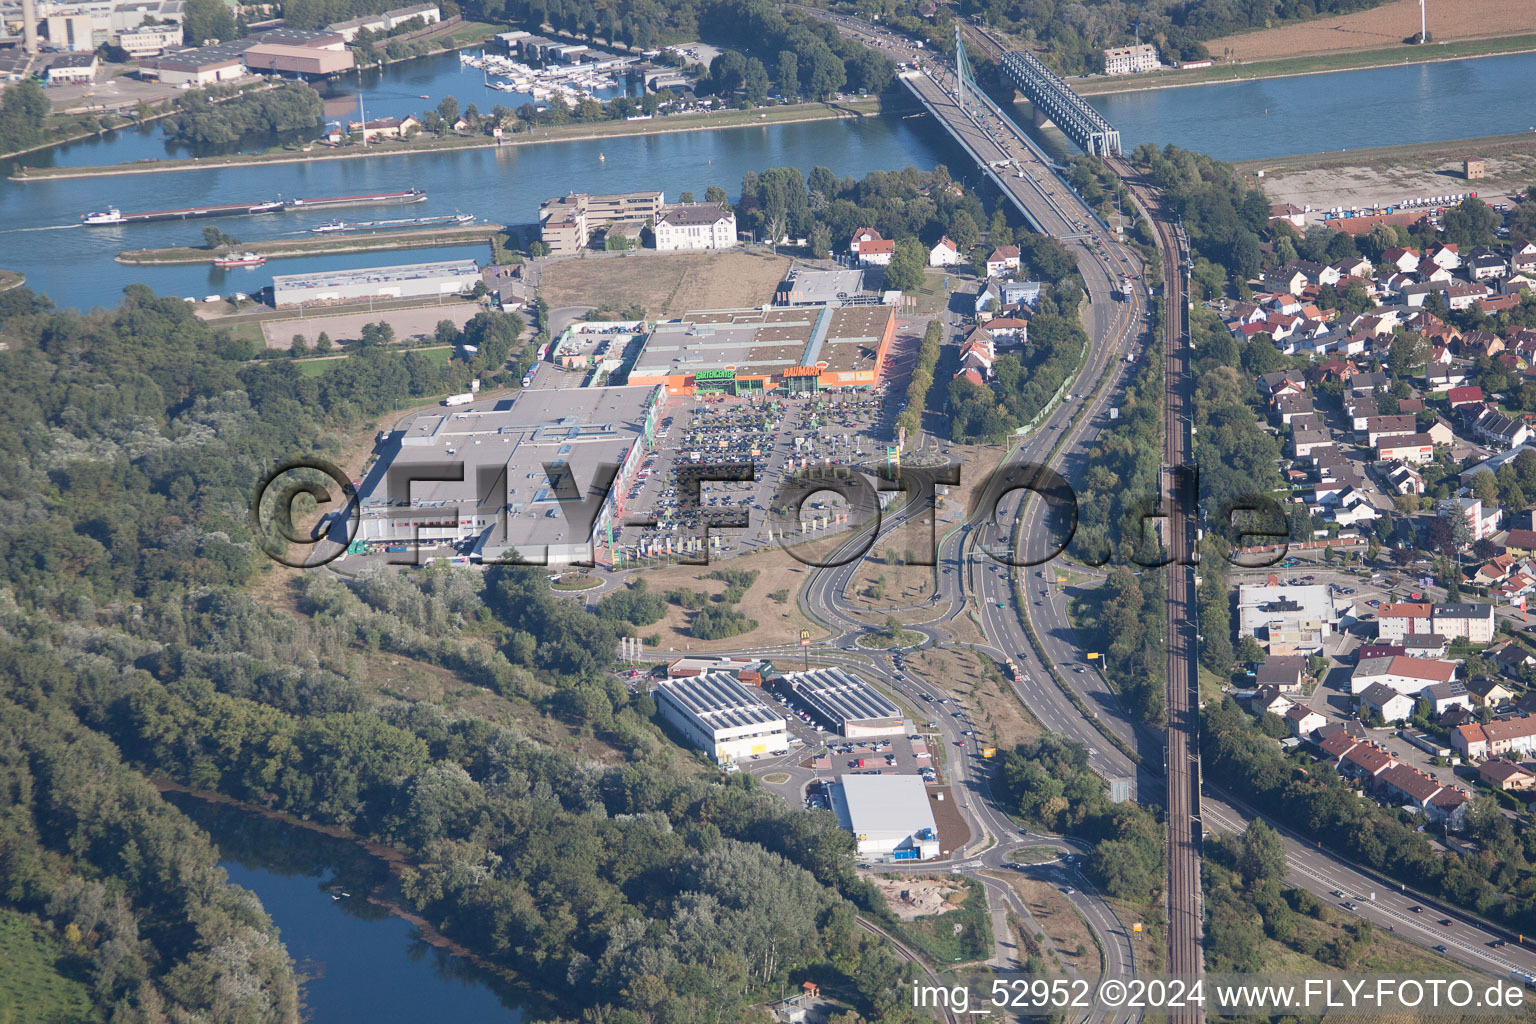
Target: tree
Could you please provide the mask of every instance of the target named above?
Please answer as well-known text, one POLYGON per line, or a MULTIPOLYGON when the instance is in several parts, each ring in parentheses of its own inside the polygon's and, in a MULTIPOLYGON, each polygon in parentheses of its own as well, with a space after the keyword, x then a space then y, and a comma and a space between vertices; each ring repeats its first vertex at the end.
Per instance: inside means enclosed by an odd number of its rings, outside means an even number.
POLYGON ((309 354, 308 346, 304 334, 294 334, 290 346, 290 353, 293 358, 303 358, 309 354))
POLYGON ((755 57, 747 59, 743 75, 743 88, 747 101, 755 106, 764 104, 767 99, 771 81, 766 68, 762 61, 755 57))
POLYGON ((1480 245, 1491 245, 1497 241, 1496 230, 1500 225, 1503 218, 1485 202, 1477 197, 1464 200, 1455 208, 1445 213, 1442 219, 1442 236, 1446 241, 1464 248, 1480 245))
POLYGON ((776 83, 781 96, 788 102, 798 102, 800 89, 799 76, 799 64, 797 55, 791 50, 784 50, 779 52, 777 64, 778 72, 776 83))
POLYGON ((1236 865, 1246 885, 1253 889, 1268 881, 1282 882, 1286 874, 1286 854, 1283 841, 1279 833, 1260 820, 1255 819, 1239 838, 1239 851, 1236 865))
POLYGON ((713 204, 718 204, 724 207, 728 206, 728 196, 725 190, 721 187, 712 185, 707 187, 705 191, 705 202, 713 204))
POLYGON ((226 249, 240 244, 240 239, 224 233, 216 226, 210 225, 203 228, 204 247, 210 250, 226 249))
POLYGON ((50 102, 36 81, 28 78, 9 86, 0 95, 0 152, 10 152, 35 146, 43 140, 43 129, 51 107, 50 102))
POLYGON ((1252 635, 1245 635, 1239 639, 1236 654, 1237 659, 1241 662, 1256 664, 1264 661, 1264 652, 1252 635))
POLYGON ((959 209, 949 223, 947 234, 955 242, 958 249, 961 253, 965 253, 978 243, 980 235, 980 229, 973 217, 965 209, 959 209))
POLYGON ((450 126, 459 118, 460 112, 459 101, 449 94, 440 101, 436 109, 438 115, 446 125, 450 126))
POLYGON ((322 331, 316 339, 315 348, 316 352, 320 354, 327 354, 332 350, 333 346, 332 340, 327 332, 322 331))
POLYGON ((187 46, 201 46, 209 42, 226 41, 236 38, 237 27, 230 7, 220 0, 186 0, 183 21, 183 39, 187 46))
POLYGON ((692 204, 695 200, 693 191, 683 191, 679 193, 678 202, 685 204, 692 204))
POLYGON ((927 251, 916 238, 906 238, 897 241, 890 263, 885 269, 885 284, 887 288, 908 292, 916 290, 922 286, 927 259, 927 251))

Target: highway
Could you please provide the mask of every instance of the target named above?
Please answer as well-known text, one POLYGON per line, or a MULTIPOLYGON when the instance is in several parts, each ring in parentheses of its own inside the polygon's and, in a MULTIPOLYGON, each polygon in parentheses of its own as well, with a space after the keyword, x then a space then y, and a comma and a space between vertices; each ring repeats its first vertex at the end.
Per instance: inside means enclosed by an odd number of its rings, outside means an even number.
MULTIPOLYGON (((1196 544, 1194 508, 1177 500, 1170 473, 1164 492, 1169 548, 1167 634, 1168 727, 1162 734, 1132 720, 1084 652, 1066 616, 1066 595, 1054 583, 1055 569, 997 567, 978 547, 1005 544, 1007 530, 985 525, 985 515, 976 515, 940 543, 932 614, 907 627, 925 634, 925 644, 948 642, 944 625, 962 614, 973 614, 988 641, 976 647, 1000 659, 1013 658, 1020 670, 1013 687, 1027 708, 1047 727, 1086 744, 1093 768, 1106 778, 1130 778, 1142 801, 1161 791, 1168 814, 1169 972, 1190 975, 1203 972, 1200 862, 1201 831, 1240 831, 1257 812, 1238 808, 1216 788, 1202 795, 1199 765, 1195 568, 1187 564, 1196 544), (1027 621, 1039 642, 1037 649, 1023 628, 1027 621)), ((1135 351, 1148 301, 1139 285, 1124 303, 1108 299, 1119 276, 1145 277, 1134 253, 1118 245, 1005 118, 963 112, 952 94, 954 74, 927 52, 866 22, 818 13, 900 61, 922 61, 922 74, 903 74, 903 81, 1036 226, 1048 231, 1073 248, 1091 300, 1083 313, 1091 349, 1074 390, 1092 392, 1088 401, 1066 401, 1011 453, 1011 460, 1048 462, 1070 482, 1081 476, 1089 449, 1124 388, 1125 353, 1135 351), (1006 174, 988 165, 1009 159, 1006 174)), ((1445 945, 1454 961, 1495 974, 1536 973, 1536 953, 1517 946, 1495 947, 1493 943, 1516 936, 1354 867, 1266 817, 1286 838, 1288 882, 1337 907, 1349 898, 1361 908, 1357 913, 1425 948, 1445 945)), ((1192 464, 1192 417, 1182 234, 1160 214, 1156 195, 1124 160, 1110 161, 1158 231, 1165 297, 1165 467, 1192 464)), ((850 615, 844 596, 856 569, 847 565, 818 571, 801 595, 801 610, 832 628, 840 645, 867 629, 850 615)), ((997 835, 1008 825, 988 800, 967 805, 968 815, 997 835)), ((1041 502, 1033 501, 1020 513, 1022 537, 1038 537, 1045 513, 1041 502)), ((984 46, 999 47, 987 33, 968 26, 967 35, 984 46)), ((915 508, 892 515, 881 531, 920 513, 915 508)), ((1094 923, 1100 937, 1115 927, 1094 923)))

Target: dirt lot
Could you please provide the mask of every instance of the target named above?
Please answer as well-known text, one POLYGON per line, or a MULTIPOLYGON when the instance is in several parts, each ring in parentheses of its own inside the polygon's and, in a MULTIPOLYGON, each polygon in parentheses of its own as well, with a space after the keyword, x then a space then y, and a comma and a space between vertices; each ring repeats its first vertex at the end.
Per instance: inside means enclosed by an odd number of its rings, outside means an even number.
POLYGON ((653 317, 677 315, 691 309, 719 309, 760 305, 771 300, 791 261, 756 251, 728 250, 724 251, 661 253, 637 251, 619 257, 597 256, 567 259, 542 265, 539 294, 552 308, 584 305, 641 306, 653 317))
POLYGON ((676 589, 701 591, 714 595, 726 589, 726 582, 705 578, 718 568, 736 571, 758 570, 759 577, 736 607, 759 624, 752 632, 715 641, 702 641, 687 635, 686 626, 693 613, 675 605, 669 605, 667 615, 660 623, 640 629, 642 635, 660 633, 662 650, 691 651, 729 650, 797 643, 801 628, 810 628, 814 639, 824 638, 825 631, 802 617, 796 607, 795 595, 808 577, 809 569, 776 548, 743 557, 717 561, 709 566, 675 565, 663 568, 642 569, 622 577, 625 581, 636 576, 643 578, 652 592, 661 593, 676 589), (770 596, 784 590, 782 603, 770 596))
POLYGON ((1028 878, 1016 872, 988 873, 1012 885, 1030 911, 1031 915, 1065 962, 1084 974, 1095 975, 1101 971, 1100 954, 1089 929, 1071 905, 1067 897, 1052 884, 1028 878))
MULTIPOLYGON (((1420 30, 1420 0, 1394 0, 1375 9, 1210 40, 1206 45, 1212 56, 1248 61, 1394 46, 1420 30)), ((1432 40, 1443 42, 1536 32, 1536 7, 1527 0, 1461 0, 1457 3, 1428 4, 1428 28, 1432 40)))
POLYGON ((447 318, 460 328, 482 308, 479 304, 471 302, 456 302, 444 304, 378 312, 264 321, 261 326, 267 348, 287 350, 291 345, 294 334, 302 334, 311 346, 323 331, 337 344, 358 340, 364 325, 382 321, 391 324, 398 339, 432 335, 438 322, 447 318))
POLYGON ((968 649, 950 647, 928 649, 907 658, 908 665, 921 677, 932 680, 962 700, 967 707, 979 709, 973 717, 973 725, 986 744, 1006 749, 1040 736, 1040 726, 1025 710, 1014 694, 1003 689, 1006 685, 995 665, 988 673, 982 670, 983 657, 968 649))
POLYGON ((1373 203, 1394 203, 1405 198, 1475 191, 1483 199, 1497 203, 1536 180, 1536 135, 1514 135, 1419 146, 1388 147, 1354 152, 1242 163, 1239 168, 1250 173, 1265 172, 1261 183, 1272 202, 1319 208, 1366 206, 1373 203), (1463 176, 1462 158, 1474 153, 1485 158, 1486 178, 1468 182, 1463 176))
POLYGON ((922 916, 940 914, 959 908, 965 900, 966 891, 956 882, 911 878, 891 878, 871 875, 870 881, 880 890, 892 912, 906 922, 922 916))

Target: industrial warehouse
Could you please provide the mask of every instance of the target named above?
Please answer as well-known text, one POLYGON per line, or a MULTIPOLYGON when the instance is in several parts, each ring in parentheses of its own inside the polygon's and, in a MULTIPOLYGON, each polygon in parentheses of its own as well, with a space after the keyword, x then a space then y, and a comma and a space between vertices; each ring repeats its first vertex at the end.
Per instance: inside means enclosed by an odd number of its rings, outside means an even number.
POLYGON ((710 672, 697 676, 660 682, 653 692, 659 715, 691 744, 702 750, 718 763, 726 764, 750 757, 787 753, 789 745, 785 719, 765 704, 755 692, 727 672, 710 672))
POLYGON ((787 674, 775 680, 773 685, 787 690, 823 725, 846 737, 858 737, 904 734, 904 715, 896 705, 870 686, 841 668, 829 667, 787 674))
POLYGON ((631 387, 522 392, 515 398, 454 407, 421 415, 386 440, 383 455, 363 485, 358 540, 367 543, 449 543, 468 546, 472 557, 485 561, 516 559, 535 564, 566 564, 593 559, 596 546, 606 541, 622 497, 654 435, 660 400, 660 389, 631 387), (603 487, 597 476, 602 467, 619 467, 612 487, 603 487))
POLYGON ((897 861, 932 859, 940 854, 937 827, 926 788, 920 779, 911 775, 843 775, 828 789, 832 808, 842 826, 855 836, 859 857, 897 861))
POLYGON ((279 309, 301 306, 330 305, 374 299, 392 299, 459 295, 470 291, 481 278, 480 268, 474 260, 465 259, 406 265, 273 276, 272 303, 279 309))
POLYGON ((893 306, 865 304, 845 306, 819 305, 686 312, 681 318, 656 324, 628 376, 629 384, 661 385, 670 396, 703 393, 744 394, 782 389, 793 394, 836 387, 872 387, 877 383, 897 326, 893 306))

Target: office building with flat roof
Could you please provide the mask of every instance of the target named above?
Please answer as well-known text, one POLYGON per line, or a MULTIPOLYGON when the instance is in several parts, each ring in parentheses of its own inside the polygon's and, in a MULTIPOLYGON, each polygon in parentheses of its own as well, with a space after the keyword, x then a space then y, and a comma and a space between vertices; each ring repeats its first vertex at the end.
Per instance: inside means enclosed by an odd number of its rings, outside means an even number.
POLYGON ((726 764, 757 756, 788 753, 789 747, 786 720, 765 704, 759 696, 729 673, 712 672, 697 676, 672 679, 659 683, 652 693, 660 717, 692 744, 702 750, 718 763, 726 764))
POLYGON ((659 388, 592 388, 568 390, 525 390, 515 397, 447 408, 420 415, 387 439, 381 458, 360 490, 361 514, 358 539, 371 543, 397 544, 474 541, 470 556, 477 561, 519 560, 534 564, 565 564, 602 559, 609 536, 644 453, 652 443, 660 405, 659 388), (603 468, 617 473, 610 486, 604 485, 603 468))
POLYGON ((456 295, 468 292, 481 278, 479 265, 467 259, 394 266, 274 276, 272 287, 273 300, 275 308, 290 308, 301 305, 330 305, 369 300, 456 295))
POLYGON ((894 307, 879 305, 833 307, 825 305, 697 311, 655 325, 629 373, 629 384, 660 385, 671 395, 706 393, 737 394, 775 390, 803 393, 834 387, 872 387, 878 383, 895 331, 894 307))
POLYGON ((829 788, 830 802, 842 825, 855 836, 858 856, 889 861, 928 860, 940 855, 937 828, 928 793, 920 778, 912 775, 843 775, 829 788))
POLYGON ((893 702, 864 681, 840 668, 830 667, 786 674, 774 684, 784 687, 824 725, 847 737, 904 734, 904 714, 893 702))
POLYGON ((651 225, 663 211, 665 202, 664 193, 660 191, 638 191, 629 193, 609 194, 572 193, 550 199, 541 204, 539 215, 540 239, 549 247, 551 255, 570 255, 583 251, 595 229, 614 222, 637 221, 651 225))
POLYGON ((1339 626, 1342 618, 1353 616, 1354 606, 1345 598, 1336 599, 1333 591, 1325 585, 1290 586, 1257 584, 1238 586, 1239 635, 1253 636, 1272 655, 1311 654, 1320 652, 1325 641, 1339 626))

